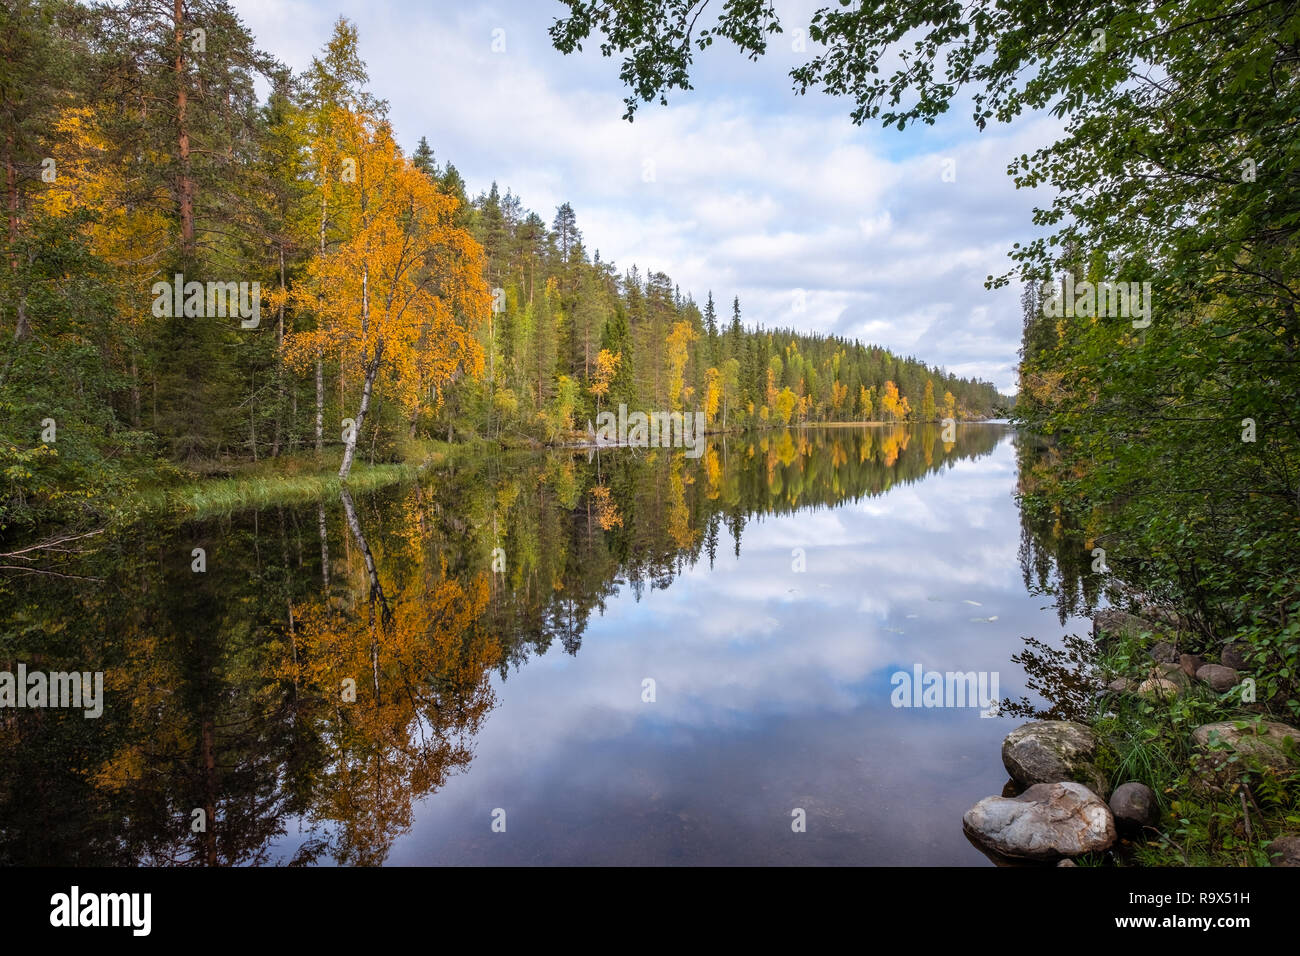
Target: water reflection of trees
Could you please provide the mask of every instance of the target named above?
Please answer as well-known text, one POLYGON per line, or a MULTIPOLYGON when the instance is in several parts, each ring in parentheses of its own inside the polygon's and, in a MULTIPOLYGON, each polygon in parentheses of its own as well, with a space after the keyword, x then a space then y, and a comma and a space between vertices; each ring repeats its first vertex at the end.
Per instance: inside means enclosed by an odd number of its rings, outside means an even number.
POLYGON ((413 804, 469 765, 474 737, 494 705, 492 680, 556 644, 576 654, 590 620, 621 589, 663 588, 699 560, 717 561, 726 536, 738 555, 746 523, 763 516, 853 502, 991 451, 1006 431, 989 425, 959 429, 956 442, 944 443, 936 426, 774 432, 718 441, 698 460, 664 448, 493 458, 444 468, 410 485, 361 499, 268 510, 170 528, 141 527, 120 535, 90 556, 67 556, 67 570, 103 579, 101 585, 70 579, 0 580, 0 668, 103 670, 108 701, 100 720, 58 710, 0 711, 0 863, 223 865, 315 862, 380 863, 411 822, 413 804), (205 548, 207 571, 190 570, 192 548, 205 548))
POLYGON ((1022 433, 1016 436, 1021 529, 1019 559, 1025 585, 1030 593, 1052 596, 1062 625, 1070 616, 1091 614, 1102 596, 1103 575, 1092 572, 1092 542, 1064 510, 1059 471, 1055 461, 1055 452, 1050 441, 1022 433))
MULTIPOLYGON (((1114 579, 1093 570, 1093 549, 1096 543, 1066 509, 1070 499, 1059 457, 1051 441, 1022 432, 1016 435, 1020 524, 1019 560, 1025 585, 1029 592, 1051 597, 1062 625, 1073 616, 1089 617, 1104 600, 1116 598, 1114 579)), ((1002 701, 1001 710, 1005 716, 1055 720, 1079 720, 1094 712, 1099 687, 1094 664, 1096 652, 1090 633, 1063 635, 1060 640, 1048 641, 1031 635, 1023 638, 1025 647, 1010 659, 1024 669, 1027 687, 1042 704, 1028 697, 1002 701)))

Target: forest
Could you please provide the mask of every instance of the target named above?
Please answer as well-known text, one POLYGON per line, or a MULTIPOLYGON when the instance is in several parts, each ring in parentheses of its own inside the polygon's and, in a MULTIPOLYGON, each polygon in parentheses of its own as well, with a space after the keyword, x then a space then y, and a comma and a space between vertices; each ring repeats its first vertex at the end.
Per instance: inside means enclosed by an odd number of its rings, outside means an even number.
POLYGON ((132 0, 112 6, 63 0, 16 0, 0 10, 0 145, 5 173, 5 261, 0 280, 0 470, 0 530, 101 521, 136 490, 280 459, 349 476, 355 462, 419 461, 429 441, 514 446, 581 440, 585 425, 606 405, 704 413, 710 431, 842 421, 924 422, 995 417, 1010 403, 991 386, 855 340, 746 323, 739 298, 680 289, 667 274, 604 260, 567 202, 545 217, 496 185, 472 198, 454 163, 438 161, 426 137, 390 125, 387 103, 370 87, 356 27, 341 18, 308 69, 297 75, 262 49, 222 0, 132 0))

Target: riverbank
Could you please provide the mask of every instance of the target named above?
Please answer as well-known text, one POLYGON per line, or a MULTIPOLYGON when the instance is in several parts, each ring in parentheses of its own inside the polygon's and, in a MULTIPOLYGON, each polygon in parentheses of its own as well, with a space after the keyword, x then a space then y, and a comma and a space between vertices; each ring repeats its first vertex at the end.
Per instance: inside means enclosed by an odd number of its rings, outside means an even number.
POLYGON ((1081 642, 1075 644, 1075 703, 1066 713, 1071 719, 1038 719, 1019 726, 1004 738, 1001 758, 1011 778, 1001 795, 981 799, 963 818, 964 831, 973 843, 999 864, 1162 866, 1299 866, 1300 854, 1300 730, 1293 726, 1294 680, 1284 671, 1282 688, 1262 676, 1280 663, 1240 642, 1209 648, 1182 616, 1147 609, 1137 615, 1110 609, 1096 615, 1090 654, 1081 642))

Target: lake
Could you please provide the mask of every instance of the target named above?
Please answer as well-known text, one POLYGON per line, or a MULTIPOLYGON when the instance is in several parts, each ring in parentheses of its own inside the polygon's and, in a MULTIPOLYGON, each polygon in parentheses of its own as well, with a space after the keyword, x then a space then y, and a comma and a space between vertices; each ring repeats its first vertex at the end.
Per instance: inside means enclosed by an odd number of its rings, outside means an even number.
POLYGON ((1086 619, 1062 614, 1039 592, 1050 535, 1020 514, 1014 495, 1027 449, 1009 426, 972 423, 945 444, 936 426, 859 426, 712 436, 700 459, 669 448, 521 453, 439 469, 374 494, 190 522, 162 519, 91 540, 54 566, 69 576, 3 579, 1 669, 103 674, 103 715, 56 707, 0 710, 0 862, 8 864, 714 864, 991 865, 962 835, 961 816, 977 799, 1003 791, 1000 740, 1024 718, 999 714, 986 697, 1037 700, 1013 657, 1031 636, 1049 643, 1088 629, 1086 619), (955 676, 923 696, 929 672, 955 676))

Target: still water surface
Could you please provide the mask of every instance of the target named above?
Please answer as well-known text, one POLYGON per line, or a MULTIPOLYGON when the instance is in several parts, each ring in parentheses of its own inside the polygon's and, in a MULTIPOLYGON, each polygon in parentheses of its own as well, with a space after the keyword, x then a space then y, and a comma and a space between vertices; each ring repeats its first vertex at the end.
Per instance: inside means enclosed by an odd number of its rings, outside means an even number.
POLYGON ((1002 425, 965 425, 950 444, 933 427, 870 427, 778 432, 714 441, 698 461, 664 449, 522 455, 444 470, 372 495, 183 524, 149 523, 68 559, 62 570, 98 579, 6 579, 0 592, 4 665, 105 671, 104 717, 54 710, 0 713, 0 863, 162 864, 722 864, 989 865, 961 834, 961 813, 1003 787, 1000 740, 1020 719, 981 716, 980 707, 893 707, 891 675, 922 670, 996 673, 1002 698, 1034 697, 1012 656, 1028 635, 1050 641, 1086 627, 1027 589, 1022 567, 1028 531, 1017 510, 1017 434, 1002 425), (206 571, 192 571, 193 548, 205 549, 206 571), (792 829, 796 808, 806 817, 806 833, 792 829), (209 824, 193 833, 196 809, 209 824))

